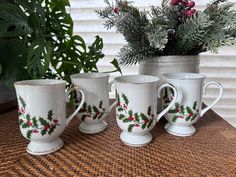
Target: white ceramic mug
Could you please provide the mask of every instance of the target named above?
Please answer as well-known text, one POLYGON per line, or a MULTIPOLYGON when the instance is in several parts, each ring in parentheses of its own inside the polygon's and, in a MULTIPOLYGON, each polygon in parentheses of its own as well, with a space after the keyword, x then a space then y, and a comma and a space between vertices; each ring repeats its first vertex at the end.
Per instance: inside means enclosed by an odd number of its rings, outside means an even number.
POLYGON ((21 132, 24 137, 30 140, 30 142, 27 147, 27 152, 34 155, 42 155, 46 154, 51 153, 60 149, 63 145, 63 141, 59 137, 63 132, 66 126, 72 119, 80 109, 84 101, 84 96, 82 98, 81 104, 79 106, 67 119, 66 116, 66 100, 68 97, 70 92, 75 90, 80 92, 83 95, 82 91, 75 87, 71 89, 65 93, 66 81, 58 80, 30 80, 15 82, 14 85, 17 93, 19 122, 21 132))
POLYGON ((151 76, 143 75, 130 75, 128 76, 123 76, 115 78, 116 98, 116 104, 117 102, 116 111, 116 118, 118 125, 122 130, 120 137, 122 142, 128 145, 137 147, 146 145, 151 142, 152 136, 150 132, 162 116, 174 105, 177 98, 177 93, 175 88, 169 84, 164 84, 158 88, 159 78, 151 76), (160 97, 161 90, 167 87, 171 87, 174 91, 174 97, 172 101, 168 107, 164 109, 161 113, 157 114, 157 97, 160 97))
MULTIPOLYGON (((81 73, 79 74, 71 75, 71 80, 74 85, 79 87, 84 91, 85 95, 85 101, 78 115, 82 122, 79 126, 80 131, 84 133, 91 134, 97 133, 101 132, 106 129, 107 125, 107 124, 104 119, 106 118, 108 114, 115 105, 115 104, 109 106, 109 93, 112 82, 108 83, 109 77, 109 75, 104 73, 81 73)), ((80 102, 81 99, 81 95, 77 91, 77 97, 80 102)))
MULTIPOLYGON (((178 91, 178 96, 176 104, 175 104, 164 117, 169 121, 165 126, 166 131, 171 134, 178 136, 190 136, 195 133, 196 129, 194 128, 192 124, 196 123, 200 117, 201 117, 213 106, 219 101, 222 96, 223 92, 223 87, 218 83, 213 81, 203 84, 206 77, 205 75, 193 73, 168 73, 163 75, 165 81, 174 85, 178 91), (203 95, 206 91, 206 90, 209 85, 216 85, 219 89, 219 93, 217 97, 214 102, 202 110, 202 99, 203 95)), ((172 93, 170 89, 166 89, 163 98, 163 105, 164 107, 168 106, 172 99, 172 93)))

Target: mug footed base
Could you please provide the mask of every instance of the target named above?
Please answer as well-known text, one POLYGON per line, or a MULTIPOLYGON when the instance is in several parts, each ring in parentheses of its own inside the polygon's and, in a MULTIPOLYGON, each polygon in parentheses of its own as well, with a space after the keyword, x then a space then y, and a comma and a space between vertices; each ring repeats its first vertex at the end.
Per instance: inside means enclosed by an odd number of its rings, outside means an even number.
POLYGON ((192 125, 190 126, 185 127, 179 126, 172 124, 169 122, 165 125, 165 130, 169 133, 173 135, 178 136, 184 137, 193 135, 196 131, 196 130, 192 125))
POLYGON ((107 127, 107 123, 104 121, 101 122, 97 124, 88 124, 84 122, 81 123, 79 127, 79 129, 82 133, 91 134, 99 133, 106 129, 107 127))
POLYGON ((147 133, 144 135, 133 135, 129 133, 125 132, 123 132, 120 134, 120 138, 123 143, 129 146, 136 147, 146 146, 148 144, 152 141, 152 137, 151 133, 147 133))
POLYGON ((56 138, 58 139, 48 142, 41 142, 31 141, 28 145, 26 149, 29 154, 36 155, 44 155, 52 153, 62 148, 63 144, 64 144, 62 140, 60 139, 62 138, 56 138))

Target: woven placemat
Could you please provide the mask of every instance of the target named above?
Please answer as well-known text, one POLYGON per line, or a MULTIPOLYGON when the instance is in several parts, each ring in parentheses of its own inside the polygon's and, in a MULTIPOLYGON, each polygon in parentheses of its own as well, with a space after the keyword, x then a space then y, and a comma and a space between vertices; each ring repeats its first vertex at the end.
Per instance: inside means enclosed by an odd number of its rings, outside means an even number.
POLYGON ((16 110, 14 110, 0 115, 0 176, 86 176, 90 177, 99 176, 173 176, 232 176, 236 176, 236 130, 211 110, 194 126, 197 128, 197 133, 191 137, 183 138, 173 136, 165 132, 163 127, 166 122, 163 118, 152 131, 153 137, 152 143, 147 146, 139 148, 130 147, 122 143, 119 138, 120 130, 116 124, 114 109, 107 119, 108 127, 104 132, 94 135, 87 135, 79 132, 78 127, 79 121, 75 118, 63 133, 62 138, 65 143, 62 149, 50 155, 38 156, 27 154, 25 148, 29 141, 24 139, 19 130, 16 110))

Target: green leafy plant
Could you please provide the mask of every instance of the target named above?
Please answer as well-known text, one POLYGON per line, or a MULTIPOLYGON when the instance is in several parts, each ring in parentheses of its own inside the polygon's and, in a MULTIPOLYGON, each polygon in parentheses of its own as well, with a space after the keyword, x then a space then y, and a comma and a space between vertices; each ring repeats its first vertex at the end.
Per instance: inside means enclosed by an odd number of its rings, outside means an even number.
POLYGON ((119 33, 123 34, 128 43, 121 49, 117 57, 122 65, 131 65, 147 59, 151 57, 167 55, 196 55, 202 52, 208 51, 216 52, 219 47, 235 44, 236 18, 236 11, 232 10, 231 11, 232 3, 227 3, 226 0, 214 0, 208 4, 205 10, 201 11, 194 10, 195 2, 191 0, 169 0, 163 0, 160 7, 151 7, 151 11, 143 11, 132 5, 130 2, 122 0, 117 0, 115 4, 111 4, 108 0, 104 0, 108 6, 103 10, 96 11, 100 18, 106 19, 104 26, 108 29, 115 27, 119 33))
MULTIPOLYGON (((73 35, 73 22, 68 10, 70 6, 69 0, 36 0, 32 1, 24 0, 5 0, 0 2, 0 56, 0 80, 4 81, 10 88, 16 80, 28 79, 53 78, 63 79, 70 82, 69 76, 74 73, 87 72, 98 72, 97 62, 105 56, 102 52, 103 46, 103 40, 98 36, 95 37, 95 41, 88 47, 82 37, 78 35, 73 35)), ((111 63, 116 67, 113 72, 117 71, 121 72, 117 61, 114 59, 111 63)))

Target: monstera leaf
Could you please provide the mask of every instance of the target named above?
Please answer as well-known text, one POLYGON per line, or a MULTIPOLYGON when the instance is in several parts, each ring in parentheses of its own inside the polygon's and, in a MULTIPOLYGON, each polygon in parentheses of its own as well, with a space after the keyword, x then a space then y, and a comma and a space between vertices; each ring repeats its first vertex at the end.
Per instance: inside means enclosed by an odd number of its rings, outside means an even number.
POLYGON ((23 35, 31 33, 32 31, 28 24, 27 19, 27 17, 23 12, 20 7, 15 4, 11 3, 0 3, 0 27, 1 25, 0 32, 0 38, 3 37, 14 37, 23 35))

